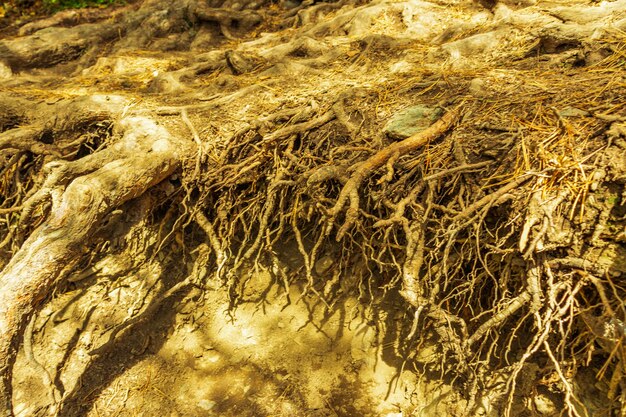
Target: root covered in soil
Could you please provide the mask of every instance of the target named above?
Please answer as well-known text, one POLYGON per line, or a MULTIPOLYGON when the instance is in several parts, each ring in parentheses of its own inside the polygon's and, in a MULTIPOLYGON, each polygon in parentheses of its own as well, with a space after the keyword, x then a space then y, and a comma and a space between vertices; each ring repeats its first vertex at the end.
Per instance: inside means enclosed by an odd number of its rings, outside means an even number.
MULTIPOLYGON (((198 291, 192 298, 199 307, 208 291, 227 289, 231 311, 268 295, 250 288, 258 273, 268 274, 290 304, 315 297, 329 314, 351 296, 375 312, 390 293, 402 295, 402 324, 392 336, 393 354, 417 374, 444 381, 462 394, 466 415, 519 415, 524 412, 543 414, 538 393, 561 404, 571 416, 626 414, 626 388, 623 381, 625 327, 626 155, 623 0, 599 6, 582 2, 569 6, 550 4, 482 6, 455 2, 338 3, 233 3, 179 1, 172 4, 151 1, 81 24, 53 18, 0 42, 0 73, 7 87, 0 97, 1 218, 0 326, 9 330, 0 337, 1 415, 12 415, 12 377, 21 340, 28 360, 42 367, 33 356, 34 324, 54 295, 83 284, 85 292, 100 278, 112 284, 130 275, 139 279, 138 300, 90 341, 89 357, 97 358, 145 324, 161 306, 198 291), (602 386, 599 406, 584 384, 590 373, 602 386)), ((59 388, 61 376, 44 373, 50 392, 47 411, 71 416, 75 390, 59 388)), ((47 322, 38 328, 42 339, 55 325, 47 322)), ((76 376, 66 376, 65 386, 79 386, 76 376)))

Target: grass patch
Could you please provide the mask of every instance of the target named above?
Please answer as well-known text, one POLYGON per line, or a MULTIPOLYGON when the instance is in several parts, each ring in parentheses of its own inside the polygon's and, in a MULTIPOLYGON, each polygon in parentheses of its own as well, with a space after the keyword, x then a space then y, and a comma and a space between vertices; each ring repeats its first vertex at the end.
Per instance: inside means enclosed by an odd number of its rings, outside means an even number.
POLYGON ((51 11, 55 11, 69 9, 91 7, 106 7, 115 4, 122 4, 127 3, 123 0, 43 0, 43 4, 45 8, 51 11))

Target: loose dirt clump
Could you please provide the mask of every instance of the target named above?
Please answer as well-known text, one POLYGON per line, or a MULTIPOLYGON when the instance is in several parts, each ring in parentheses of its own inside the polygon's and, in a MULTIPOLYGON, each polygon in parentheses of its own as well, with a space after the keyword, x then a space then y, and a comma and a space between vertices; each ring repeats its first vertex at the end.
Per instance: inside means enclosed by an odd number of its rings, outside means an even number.
POLYGON ((482 2, 449 1, 301 2, 147 1, 73 22, 59 16, 30 23, 0 42, 0 231, 0 327, 0 415, 341 416, 535 415, 626 416, 624 362, 626 278, 626 81, 626 2, 482 2))

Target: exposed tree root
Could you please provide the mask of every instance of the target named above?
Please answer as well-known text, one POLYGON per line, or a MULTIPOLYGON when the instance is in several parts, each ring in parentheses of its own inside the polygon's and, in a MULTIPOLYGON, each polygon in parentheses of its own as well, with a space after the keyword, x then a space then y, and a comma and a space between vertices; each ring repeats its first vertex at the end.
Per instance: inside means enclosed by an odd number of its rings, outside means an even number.
POLYGON ((249 30, 260 23, 262 21, 262 17, 257 13, 253 11, 243 11, 219 9, 207 7, 207 5, 201 2, 196 5, 194 12, 198 19, 213 22, 217 22, 220 26, 220 30, 226 38, 232 40, 237 38, 231 33, 230 27, 235 23, 239 29, 249 30))
MULTIPOLYGON (((503 4, 494 7, 494 14, 476 16, 490 23, 457 22, 442 32, 416 23, 412 15, 437 16, 443 6, 429 3, 302 3, 285 10, 276 5, 260 9, 266 2, 207 2, 179 0, 171 4, 149 1, 127 13, 95 17, 66 14, 22 28, 22 37, 0 41, 0 58, 14 73, 44 67, 75 70, 85 88, 132 88, 145 101, 136 108, 128 100, 106 95, 67 100, 61 97, 77 94, 74 85, 59 87, 58 96, 34 104, 38 92, 23 93, 35 72, 9 81, 16 94, 30 99, 0 96, 0 218, 1 238, 0 333, 0 416, 12 416, 11 373, 23 335, 29 360, 37 365, 31 349, 32 317, 60 282, 78 283, 102 272, 111 258, 113 274, 125 275, 140 263, 151 265, 169 245, 186 249, 175 260, 183 278, 145 304, 143 297, 91 353, 95 356, 110 349, 166 301, 188 288, 228 287, 232 307, 243 301, 251 273, 266 271, 288 292, 291 284, 301 284, 303 298, 311 292, 330 313, 339 298, 352 295, 374 307, 381 294, 399 292, 409 319, 394 336, 395 353, 425 375, 437 375, 467 389, 468 414, 494 406, 511 415, 517 396, 527 398, 540 383, 561 394, 569 415, 584 415, 586 406, 575 383, 578 369, 589 366, 606 385, 611 406, 626 410, 624 305, 626 164, 623 158, 623 40, 614 41, 604 26, 611 12, 602 11, 583 22, 558 8, 549 13, 533 7, 515 14, 503 4), (117 244, 109 234, 123 205, 141 196, 143 220, 154 217, 155 239, 149 252, 138 237, 127 237, 134 257, 105 252, 103 248, 117 244), (434 110, 441 103, 462 103, 396 142, 385 132, 392 117, 419 104, 434 110), (87 73, 80 72, 99 57, 100 49, 126 53, 142 62, 127 75, 87 73), (210 38, 212 51, 188 55, 160 66, 163 56, 143 53, 190 49, 201 33, 210 38), (176 200, 152 201, 145 192, 168 177, 172 180, 161 187, 176 200), (412 41, 387 36, 378 26, 390 20, 412 41), (456 71, 455 66, 499 52, 501 58, 456 71), (265 33, 246 43, 245 37, 289 25, 288 33, 265 33), (584 48, 592 33, 599 46, 595 56, 584 48), (419 356, 424 345, 433 346, 435 361, 419 356), (349 75, 357 64, 368 68, 358 80, 349 75), (540 368, 527 384, 521 383, 532 366, 540 368), (543 33, 525 27, 546 21, 543 33), (480 398, 480 387, 499 387, 480 398), (173 133, 180 126, 188 142, 173 133)), ((51 382, 46 381, 56 406, 71 413, 51 382)))
POLYGON ((426 130, 399 142, 393 144, 378 152, 359 165, 354 171, 351 176, 343 187, 335 205, 329 213, 330 218, 329 222, 333 222, 335 218, 343 209, 346 203, 349 201, 349 207, 347 211, 345 221, 337 233, 337 240, 341 240, 357 219, 359 208, 359 199, 358 192, 364 179, 374 171, 382 166, 392 158, 396 159, 400 156, 424 146, 447 131, 459 119, 459 108, 458 108, 447 113, 439 120, 426 130))
POLYGON ((50 169, 49 179, 39 192, 50 195, 50 214, 47 220, 32 233, 2 272, 0 279, 0 326, 5 330, 0 338, 1 376, 0 395, 2 399, 1 415, 11 416, 11 372, 21 337, 30 317, 54 286, 66 276, 76 264, 85 249, 84 244, 89 240, 105 217, 121 204, 142 194, 147 189, 164 179, 177 169, 185 152, 185 145, 149 118, 125 116, 117 124, 122 135, 119 141, 103 151, 92 154, 83 161, 79 160, 72 163, 58 164, 50 169))

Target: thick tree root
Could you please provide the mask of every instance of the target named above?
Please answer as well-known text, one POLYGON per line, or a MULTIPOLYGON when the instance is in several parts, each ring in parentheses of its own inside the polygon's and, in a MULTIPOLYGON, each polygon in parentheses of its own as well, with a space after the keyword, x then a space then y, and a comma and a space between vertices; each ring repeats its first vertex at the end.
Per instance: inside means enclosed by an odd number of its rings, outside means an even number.
POLYGON ((46 221, 32 233, 2 272, 0 280, 0 327, 4 330, 0 336, 0 416, 11 416, 11 372, 21 338, 31 315, 56 284, 63 279, 80 258, 86 243, 109 213, 125 202, 142 194, 148 189, 173 173, 179 166, 187 146, 149 118, 128 116, 121 119, 117 124, 123 135, 120 140, 109 148, 87 157, 99 161, 88 173, 77 163, 62 164, 50 170, 50 178, 62 178, 69 184, 60 190, 54 189, 63 183, 47 183, 41 192, 52 195, 50 214, 46 221))
MULTIPOLYGON (((606 398, 626 408, 624 336, 624 210, 625 190, 623 92, 623 20, 608 21, 624 2, 582 8, 594 13, 573 14, 563 7, 542 11, 540 6, 513 10, 504 2, 478 20, 454 21, 442 33, 421 26, 416 16, 438 16, 444 7, 426 2, 317 3, 307 0, 287 11, 275 4, 260 11, 263 2, 150 1, 103 21, 66 14, 22 28, 23 37, 0 40, 0 58, 16 75, 0 66, 12 92, 0 98, 0 187, 5 195, 0 203, 0 254, 5 267, 0 279, 0 337, 0 412, 10 416, 11 372, 20 339, 31 316, 65 277, 78 284, 101 271, 95 241, 114 210, 183 166, 167 187, 181 199, 165 208, 144 196, 158 223, 158 252, 168 244, 188 249, 177 267, 189 276, 157 297, 149 312, 187 287, 228 287, 233 305, 244 301, 249 275, 257 270, 268 271, 288 293, 293 283, 318 297, 329 312, 340 297, 355 296, 375 308, 382 294, 399 291, 410 323, 393 336, 395 357, 427 375, 438 375, 468 389, 468 414, 477 414, 477 390, 498 374, 505 391, 494 396, 513 404, 514 396, 530 399, 532 385, 558 380, 548 389, 560 392, 570 415, 578 414, 576 370, 586 365, 608 386, 606 398), (123 102, 105 106, 89 101, 54 107, 58 122, 38 114, 50 114, 49 103, 75 93, 76 85, 64 85, 36 105, 13 97, 13 90, 37 101, 44 93, 26 88, 41 68, 59 65, 44 73, 76 71, 79 86, 130 90, 147 102, 144 113, 122 114, 123 102), (422 132, 397 143, 381 132, 391 117, 416 104, 427 107, 463 101, 422 132), (152 114, 190 134, 196 146, 194 150, 151 120, 152 114), (530 384, 518 383, 529 365, 543 367, 530 384), (423 345, 434 346, 436 361, 420 356, 423 345), (100 57, 115 64, 90 66, 100 57), (124 66, 136 58, 140 70, 124 66), (289 27, 285 33, 271 33, 275 27, 289 27), (54 27, 80 21, 78 27, 54 27)), ((103 353, 124 339, 143 319, 132 313, 93 354, 103 353)), ((141 247, 119 265, 120 274, 128 272, 136 257, 156 255, 141 247)))
POLYGON ((343 187, 338 197, 335 205, 329 212, 329 223, 333 223, 336 217, 343 209, 345 205, 349 202, 349 206, 346 213, 344 223, 339 229, 336 236, 336 240, 340 241, 350 229, 357 219, 359 210, 359 190, 363 181, 377 169, 386 164, 392 157, 397 158, 424 146, 440 136, 452 127, 460 116, 460 106, 455 109, 448 112, 427 129, 412 136, 402 141, 394 143, 376 153, 365 161, 359 164, 343 187))

